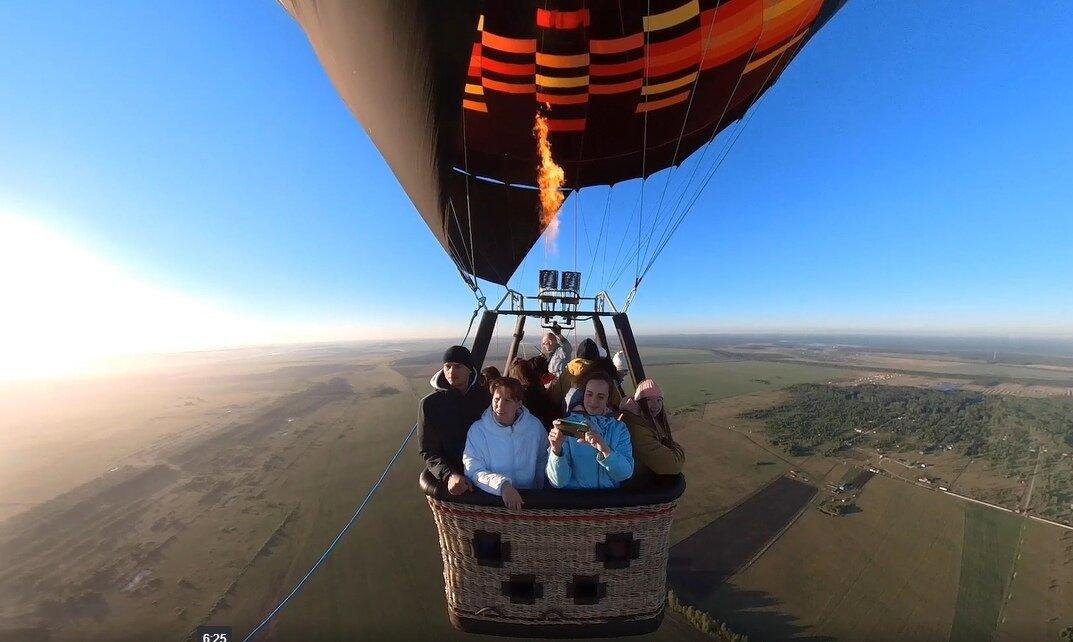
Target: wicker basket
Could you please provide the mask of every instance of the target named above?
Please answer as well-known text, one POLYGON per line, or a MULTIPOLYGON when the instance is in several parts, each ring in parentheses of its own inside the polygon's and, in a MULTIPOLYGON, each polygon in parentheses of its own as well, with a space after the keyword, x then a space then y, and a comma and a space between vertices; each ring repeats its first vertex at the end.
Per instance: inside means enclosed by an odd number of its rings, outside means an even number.
POLYGON ((685 485, 680 476, 657 489, 639 493, 627 491, 522 491, 527 508, 513 513, 502 506, 500 499, 480 492, 468 493, 465 499, 453 498, 423 482, 437 528, 444 566, 446 601, 453 624, 464 631, 521 637, 603 637, 647 633, 659 627, 666 597, 666 574, 669 531, 677 501, 685 485))

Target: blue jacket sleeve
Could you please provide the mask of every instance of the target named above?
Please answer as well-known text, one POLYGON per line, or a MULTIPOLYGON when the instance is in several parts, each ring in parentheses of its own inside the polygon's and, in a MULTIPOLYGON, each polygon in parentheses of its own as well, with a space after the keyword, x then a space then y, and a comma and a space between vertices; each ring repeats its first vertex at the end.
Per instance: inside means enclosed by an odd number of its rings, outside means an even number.
POLYGON ((634 459, 629 431, 623 423, 613 419, 614 427, 608 426, 604 431, 606 442, 612 452, 607 458, 596 457, 597 463, 604 467, 611 478, 615 481, 620 483, 625 481, 632 476, 634 468, 634 459))
POLYGON ((571 449, 565 444, 562 445, 563 454, 560 456, 555 455, 550 446, 548 448, 546 471, 547 478, 551 485, 556 488, 563 488, 570 484, 572 477, 572 470, 571 449))

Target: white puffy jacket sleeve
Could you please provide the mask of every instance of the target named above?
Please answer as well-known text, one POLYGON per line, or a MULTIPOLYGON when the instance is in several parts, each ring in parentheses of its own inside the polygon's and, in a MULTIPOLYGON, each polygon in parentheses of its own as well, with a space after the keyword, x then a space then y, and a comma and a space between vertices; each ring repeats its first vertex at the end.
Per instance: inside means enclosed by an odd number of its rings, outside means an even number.
POLYGON ((493 495, 501 496, 503 484, 511 482, 509 477, 491 471, 489 466, 490 454, 486 437, 477 427, 479 420, 469 430, 462 458, 465 476, 479 488, 493 495))

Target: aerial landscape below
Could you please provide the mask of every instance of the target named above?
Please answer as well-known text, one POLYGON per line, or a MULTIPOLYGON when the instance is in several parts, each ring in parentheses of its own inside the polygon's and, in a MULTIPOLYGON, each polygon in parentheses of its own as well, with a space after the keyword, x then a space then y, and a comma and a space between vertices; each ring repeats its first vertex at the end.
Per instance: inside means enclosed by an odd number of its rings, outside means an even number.
MULTIPOLYGON (((823 342, 811 337, 682 336, 640 338, 646 368, 666 391, 675 437, 686 449, 688 486, 672 526, 668 586, 678 607, 650 639, 704 639, 695 625, 700 612, 725 633, 755 639, 859 639, 1056 640, 1073 619, 1073 356, 993 350, 987 355, 965 346, 883 347, 881 339, 823 342)), ((415 420, 416 405, 438 367, 439 345, 431 341, 222 351, 169 362, 137 375, 63 383, 67 404, 50 405, 55 384, 7 384, 3 390, 3 460, 0 469, 0 640, 186 639, 202 623, 249 631, 301 576, 361 500, 415 420)), ((351 533, 261 639, 463 637, 446 620, 437 537, 416 483, 420 460, 412 443, 351 533)))
POLYGON ((0 642, 296 642, 602 638, 660 642, 1073 642, 1073 100, 1073 2, 866 2, 862 0, 336 0, 100 2, 5 2, 0 142, 0 642))

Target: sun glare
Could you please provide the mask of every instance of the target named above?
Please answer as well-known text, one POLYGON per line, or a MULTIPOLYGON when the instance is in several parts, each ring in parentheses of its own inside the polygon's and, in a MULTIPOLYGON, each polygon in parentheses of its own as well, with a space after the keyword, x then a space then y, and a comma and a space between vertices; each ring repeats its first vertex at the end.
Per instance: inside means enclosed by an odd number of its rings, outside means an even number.
POLYGON ((249 344, 254 341, 279 338, 278 328, 230 312, 190 296, 160 288, 135 277, 65 236, 27 219, 0 213, 0 272, 3 286, 0 295, 0 380, 78 376, 99 373, 113 368, 122 356, 150 352, 165 352, 249 344))

